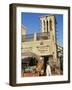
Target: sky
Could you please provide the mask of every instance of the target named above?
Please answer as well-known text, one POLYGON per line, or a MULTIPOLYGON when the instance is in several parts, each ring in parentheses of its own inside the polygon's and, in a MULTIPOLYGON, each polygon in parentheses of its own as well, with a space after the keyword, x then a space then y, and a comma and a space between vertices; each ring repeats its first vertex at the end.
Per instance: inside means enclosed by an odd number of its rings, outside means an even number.
MULTIPOLYGON (((21 24, 23 24, 26 28, 26 33, 29 34, 33 34, 34 32, 38 32, 36 33, 41 32, 40 29, 41 31, 40 26, 40 16, 44 16, 49 14, 37 13, 28 13, 22 12, 21 15, 21 24)), ((57 41, 60 42, 61 45, 63 45, 63 15, 61 14, 57 14, 55 15, 57 24, 56 25, 56 31, 57 41)))

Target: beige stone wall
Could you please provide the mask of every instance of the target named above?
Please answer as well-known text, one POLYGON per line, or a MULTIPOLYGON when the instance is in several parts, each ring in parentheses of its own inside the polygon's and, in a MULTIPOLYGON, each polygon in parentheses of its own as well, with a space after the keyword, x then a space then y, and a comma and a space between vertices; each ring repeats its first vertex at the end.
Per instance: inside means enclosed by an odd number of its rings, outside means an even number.
POLYGON ((35 53, 41 56, 46 55, 52 55, 53 49, 50 47, 52 47, 51 42, 50 40, 41 40, 43 41, 38 41, 26 42, 22 43, 22 48, 23 46, 22 52, 26 51, 30 51, 35 53), (40 45, 41 42, 43 42, 43 45, 40 45), (52 49, 52 50, 51 51, 51 49, 52 49))
POLYGON ((53 54, 52 53, 53 57, 53 60, 56 61, 57 61, 57 53, 56 40, 56 31, 55 24, 56 26, 55 21, 55 16, 54 15, 51 15, 47 16, 43 16, 40 18, 41 22, 41 28, 42 32, 47 32, 47 25, 46 21, 48 21, 48 31, 50 34, 50 42, 51 42, 50 46, 50 50, 53 54), (50 28, 50 20, 52 21, 51 25, 52 24, 51 28, 52 26, 52 31, 50 28), (44 24, 44 20, 45 22, 45 27, 44 24))

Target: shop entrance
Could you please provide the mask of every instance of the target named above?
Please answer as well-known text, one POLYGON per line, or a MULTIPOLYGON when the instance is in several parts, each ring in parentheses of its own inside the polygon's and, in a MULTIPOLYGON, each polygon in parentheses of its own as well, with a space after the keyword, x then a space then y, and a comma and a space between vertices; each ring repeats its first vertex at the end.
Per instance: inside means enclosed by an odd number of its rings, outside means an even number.
POLYGON ((28 76, 33 76, 33 72, 36 68, 36 66, 38 62, 35 58, 31 57, 26 58, 22 59, 22 76, 26 77, 25 76, 27 77, 28 76))
POLYGON ((47 63, 49 59, 49 57, 47 56, 42 56, 44 59, 44 75, 46 75, 46 69, 47 63))

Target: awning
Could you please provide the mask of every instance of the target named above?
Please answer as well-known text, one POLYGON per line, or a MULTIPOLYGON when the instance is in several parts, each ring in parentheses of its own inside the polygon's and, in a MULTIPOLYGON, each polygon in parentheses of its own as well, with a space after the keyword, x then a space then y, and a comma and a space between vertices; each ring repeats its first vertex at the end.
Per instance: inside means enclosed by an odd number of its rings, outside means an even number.
POLYGON ((21 59, 22 59, 30 57, 37 59, 35 60, 40 60, 40 56, 32 52, 23 52, 21 55, 21 59))

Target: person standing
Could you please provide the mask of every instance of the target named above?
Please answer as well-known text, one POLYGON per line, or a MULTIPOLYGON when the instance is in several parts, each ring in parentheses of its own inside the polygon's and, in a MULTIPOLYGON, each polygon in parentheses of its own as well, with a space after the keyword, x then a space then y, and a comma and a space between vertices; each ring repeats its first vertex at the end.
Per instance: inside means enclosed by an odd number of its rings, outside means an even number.
POLYGON ((49 64, 49 62, 47 62, 46 71, 46 76, 51 76, 51 68, 49 64))

